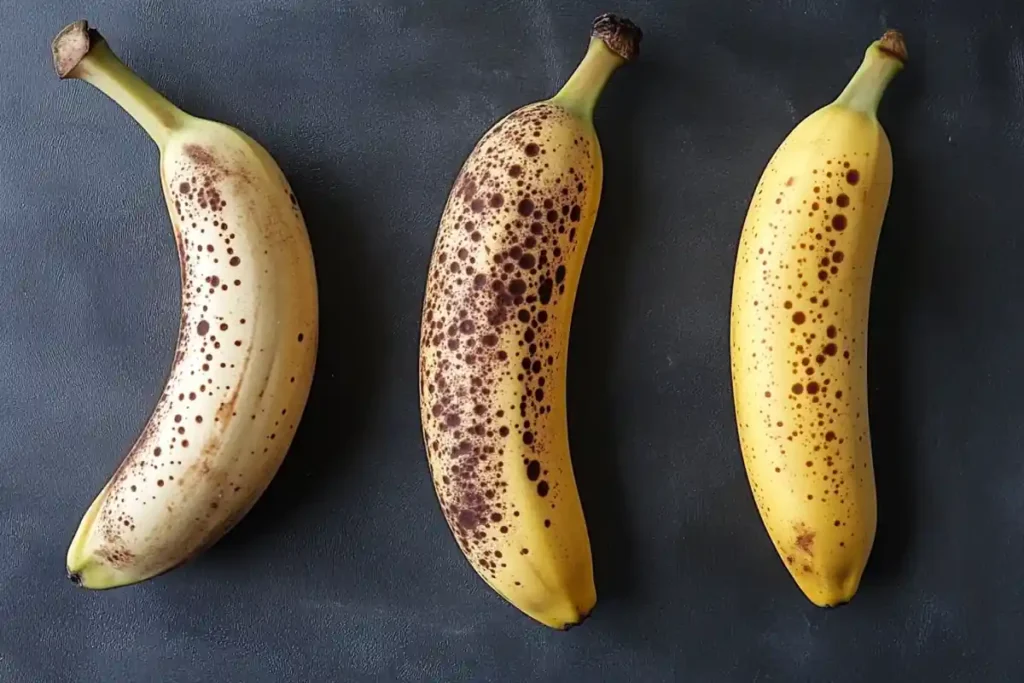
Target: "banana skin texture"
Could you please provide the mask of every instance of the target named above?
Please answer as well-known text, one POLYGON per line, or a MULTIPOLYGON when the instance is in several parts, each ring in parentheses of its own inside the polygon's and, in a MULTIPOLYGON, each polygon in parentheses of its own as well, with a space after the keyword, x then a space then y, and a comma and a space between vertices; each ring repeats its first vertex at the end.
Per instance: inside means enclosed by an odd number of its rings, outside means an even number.
POLYGON ((272 479, 287 451, 307 400, 316 354, 318 324, 316 283, 311 248, 297 200, 276 163, 262 147, 236 128, 184 114, 145 84, 116 57, 102 37, 84 22, 75 22, 54 40, 54 64, 60 77, 86 80, 116 101, 145 128, 160 149, 160 178, 179 253, 182 297, 180 330, 175 357, 160 400, 131 450, 85 513, 67 552, 68 577, 85 588, 104 589, 136 583, 177 567, 217 541, 250 509, 272 479))
POLYGON ((743 228, 735 267, 731 319, 731 363, 736 417, 744 462, 759 513, 783 562, 802 592, 817 606, 835 606, 849 601, 857 590, 872 547, 876 528, 876 498, 868 417, 867 340, 870 291, 877 245, 891 187, 892 163, 889 141, 875 114, 883 90, 907 59, 901 34, 891 30, 867 49, 862 65, 838 99, 807 117, 788 135, 767 166, 757 186, 743 228))
POLYGON ((599 206, 603 174, 602 157, 591 115, 599 93, 614 70, 636 55, 642 33, 629 21, 605 14, 596 20, 589 51, 578 69, 555 98, 525 106, 502 119, 485 134, 465 162, 444 208, 430 266, 422 316, 420 355, 420 407, 425 442, 432 479, 447 523, 472 567, 496 591, 529 616, 550 627, 564 629, 583 621, 596 603, 590 543, 570 459, 566 409, 566 365, 572 309, 584 259, 599 206))

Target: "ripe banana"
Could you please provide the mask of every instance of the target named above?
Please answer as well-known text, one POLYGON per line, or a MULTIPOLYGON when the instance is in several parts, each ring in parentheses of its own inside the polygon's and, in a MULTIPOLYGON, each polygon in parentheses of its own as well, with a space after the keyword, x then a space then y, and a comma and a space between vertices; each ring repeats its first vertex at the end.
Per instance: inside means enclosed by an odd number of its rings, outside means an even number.
POLYGON ((591 115, 601 91, 614 70, 637 54, 642 32, 628 20, 605 14, 594 21, 589 51, 573 75, 554 98, 524 106, 499 121, 484 135, 461 168, 444 210, 433 251, 422 314, 420 353, 420 409, 430 471, 446 521, 471 565, 492 588, 529 616, 550 627, 564 629, 581 622, 595 606, 596 596, 588 534, 570 460, 567 427, 565 377, 571 315, 579 278, 600 201, 603 175, 602 157, 591 115))
POLYGON ((819 607, 847 603, 856 592, 875 538, 876 500, 868 418, 866 365, 869 298, 877 244, 890 193, 892 162, 889 141, 875 114, 884 89, 906 60, 906 49, 900 33, 891 30, 868 48, 862 64, 838 99, 802 120, 778 148, 757 185, 742 232, 735 269, 731 317, 731 368, 739 438, 749 481, 764 524, 789 572, 805 595, 819 607))
POLYGON ((249 510, 274 476, 290 444, 308 396, 317 348, 318 318, 314 265, 306 228, 294 195, 276 163, 262 147, 237 129, 183 113, 137 77, 114 54, 102 37, 82 20, 65 28, 53 42, 54 62, 59 77, 82 79, 104 92, 139 122, 160 148, 160 177, 180 257, 182 304, 177 350, 161 399, 130 452, 84 515, 67 554, 68 577, 85 587, 100 589, 135 583, 172 569, 216 542, 249 510))

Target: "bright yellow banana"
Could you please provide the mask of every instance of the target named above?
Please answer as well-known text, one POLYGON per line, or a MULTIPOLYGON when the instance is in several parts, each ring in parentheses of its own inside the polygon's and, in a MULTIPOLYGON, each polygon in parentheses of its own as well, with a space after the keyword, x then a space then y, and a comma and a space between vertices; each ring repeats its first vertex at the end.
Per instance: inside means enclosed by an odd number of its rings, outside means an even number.
POLYGON ((565 395, 565 377, 570 324, 575 293, 601 196, 603 166, 591 112, 610 74, 637 53, 641 32, 629 21, 606 14, 595 21, 589 51, 572 77, 554 98, 523 107, 504 118, 483 136, 462 168, 443 212, 430 267, 421 326, 420 395, 422 422, 431 474, 447 522, 474 569, 501 595, 534 619, 554 628, 566 628, 583 620, 596 603, 589 539, 569 457, 565 395))
POLYGON ((876 500, 868 419, 866 364, 869 297, 877 243, 890 192, 892 164, 889 142, 875 114, 885 88, 907 59, 901 34, 891 30, 868 48, 862 64, 839 98, 802 121, 778 148, 759 181, 743 228, 735 269, 731 322, 731 366, 738 429, 745 466, 761 517, 787 568, 805 595, 819 607, 848 602, 856 592, 872 547, 876 525, 876 500))

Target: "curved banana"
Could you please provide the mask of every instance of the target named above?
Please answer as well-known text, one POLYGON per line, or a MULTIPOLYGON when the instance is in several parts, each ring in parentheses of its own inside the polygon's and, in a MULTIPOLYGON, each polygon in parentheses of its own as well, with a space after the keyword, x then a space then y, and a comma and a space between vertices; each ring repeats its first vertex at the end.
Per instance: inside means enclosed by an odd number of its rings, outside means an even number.
POLYGON ((745 466, 761 517, 782 559, 801 590, 819 607, 848 602, 855 594, 873 544, 876 525, 876 500, 868 419, 866 364, 869 298, 877 244, 890 193, 892 162, 889 142, 875 114, 885 87, 907 59, 902 35, 891 30, 868 48, 861 66, 836 101, 809 116, 788 135, 767 166, 754 193, 741 236, 734 277, 731 324, 731 366, 737 422, 745 466))
POLYGON ((86 512, 67 553, 68 577, 88 588, 109 588, 142 581, 177 566, 218 540, 249 510, 274 476, 289 446, 308 397, 316 353, 318 326, 316 278, 308 236, 294 195, 275 161, 252 139, 230 126, 188 116, 146 85, 117 58, 99 34, 80 21, 65 28, 53 42, 54 61, 59 77, 85 80, 112 98, 143 126, 160 148, 160 176, 180 256, 182 303, 177 351, 162 397, 133 448, 86 512))
POLYGON ((603 166, 591 115, 601 90, 614 70, 637 54, 642 32, 627 20, 604 14, 594 22, 590 48, 577 70, 556 97, 520 108, 500 121, 484 135, 466 161, 452 189, 440 223, 430 267, 422 319, 420 354, 420 404, 425 443, 434 485, 449 526, 472 566, 492 588, 528 615, 550 627, 567 628, 583 620, 596 603, 589 539, 569 457, 565 395, 566 361, 573 301, 600 200, 603 166))

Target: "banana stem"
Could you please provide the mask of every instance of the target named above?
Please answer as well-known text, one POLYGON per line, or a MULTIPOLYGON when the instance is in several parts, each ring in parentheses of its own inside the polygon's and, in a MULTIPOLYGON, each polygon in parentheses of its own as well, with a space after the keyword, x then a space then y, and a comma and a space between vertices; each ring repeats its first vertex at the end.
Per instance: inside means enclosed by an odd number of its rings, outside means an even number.
POLYGON ((89 83, 111 98, 142 126, 147 133, 162 150, 171 131, 185 124, 188 115, 174 105, 135 74, 117 57, 103 38, 94 30, 89 30, 86 22, 76 22, 65 29, 54 41, 53 49, 57 73, 63 78, 76 78, 89 83))
POLYGON ((625 62, 623 58, 607 46, 601 38, 593 37, 591 41, 586 55, 573 74, 551 101, 556 102, 587 119, 591 118, 598 99, 605 85, 615 70, 625 62))
POLYGON ((907 52, 901 35, 895 31, 888 31, 882 38, 869 46, 861 64, 835 103, 874 117, 885 89, 894 76, 901 70, 907 58, 907 52))

